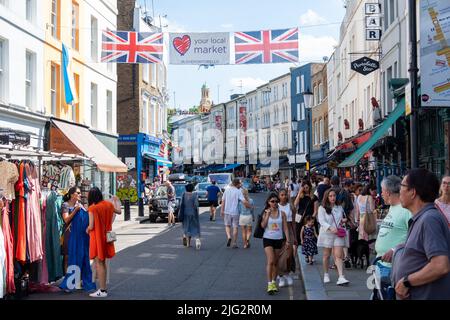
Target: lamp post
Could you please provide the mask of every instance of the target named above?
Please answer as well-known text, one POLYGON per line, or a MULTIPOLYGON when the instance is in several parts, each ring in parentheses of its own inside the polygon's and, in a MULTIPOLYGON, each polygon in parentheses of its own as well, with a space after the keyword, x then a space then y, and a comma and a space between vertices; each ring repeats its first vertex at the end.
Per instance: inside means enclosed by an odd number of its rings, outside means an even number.
POLYGON ((304 103, 307 110, 308 120, 308 156, 307 163, 308 179, 310 176, 310 169, 311 149, 311 134, 312 136, 311 114, 312 102, 313 94, 308 87, 307 91, 302 92, 304 103))
POLYGON ((297 140, 298 122, 297 120, 294 120, 291 122, 293 135, 294 141, 294 158, 293 177, 294 182, 296 179, 297 174, 296 170, 297 158, 297 145, 298 141, 297 140))

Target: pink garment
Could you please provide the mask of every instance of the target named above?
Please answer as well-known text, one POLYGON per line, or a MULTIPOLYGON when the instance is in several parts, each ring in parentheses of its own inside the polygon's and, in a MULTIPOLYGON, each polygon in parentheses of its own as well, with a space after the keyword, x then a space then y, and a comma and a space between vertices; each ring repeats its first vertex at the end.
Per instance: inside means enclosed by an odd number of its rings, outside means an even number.
POLYGON ((4 243, 6 255, 6 261, 5 265, 6 273, 6 291, 9 295, 15 293, 14 272, 14 255, 13 236, 11 232, 9 217, 8 212, 5 206, 2 211, 2 229, 4 237, 4 243))
POLYGON ((42 236, 41 211, 39 199, 41 195, 40 186, 35 166, 25 164, 25 168, 27 177, 29 190, 27 194, 26 209, 26 228, 27 246, 30 257, 30 263, 43 259, 42 236))

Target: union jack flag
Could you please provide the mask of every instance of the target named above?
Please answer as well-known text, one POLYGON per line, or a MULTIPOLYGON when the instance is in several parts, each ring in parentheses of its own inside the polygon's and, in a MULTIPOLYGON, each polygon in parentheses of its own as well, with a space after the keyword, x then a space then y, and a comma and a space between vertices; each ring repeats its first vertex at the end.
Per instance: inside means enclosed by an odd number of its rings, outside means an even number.
POLYGON ((289 29, 270 30, 247 32, 234 32, 235 46, 235 64, 250 64, 273 63, 298 62, 298 28, 293 28, 289 29))
POLYGON ((162 63, 163 49, 163 33, 134 32, 130 31, 116 31, 104 30, 102 36, 102 51, 101 62, 132 63, 162 63))

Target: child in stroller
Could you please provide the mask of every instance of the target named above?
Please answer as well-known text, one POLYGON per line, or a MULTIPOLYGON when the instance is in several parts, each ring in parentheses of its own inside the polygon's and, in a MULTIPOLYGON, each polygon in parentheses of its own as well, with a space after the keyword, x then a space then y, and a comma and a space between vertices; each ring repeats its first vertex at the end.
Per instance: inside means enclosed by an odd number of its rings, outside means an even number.
POLYGON ((395 300, 395 290, 391 283, 391 273, 392 267, 384 265, 381 260, 381 257, 377 257, 369 268, 367 268, 367 273, 372 275, 367 279, 367 286, 372 292, 370 300, 395 300))

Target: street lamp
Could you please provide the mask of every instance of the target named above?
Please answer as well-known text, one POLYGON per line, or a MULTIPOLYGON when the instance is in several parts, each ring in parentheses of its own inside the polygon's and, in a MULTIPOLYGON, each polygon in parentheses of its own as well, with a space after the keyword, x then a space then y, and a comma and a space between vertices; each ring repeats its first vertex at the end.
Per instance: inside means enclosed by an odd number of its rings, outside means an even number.
POLYGON ((296 157, 297 153, 297 142, 298 144, 297 138, 298 122, 297 120, 293 120, 291 123, 294 140, 294 158, 293 177, 294 182, 295 180, 297 175, 296 172, 296 165, 297 161, 296 157))
POLYGON ((311 149, 311 133, 312 135, 311 112, 312 104, 313 94, 310 90, 309 87, 306 91, 302 92, 305 108, 309 111, 307 112, 308 118, 308 129, 309 127, 308 134, 308 157, 307 161, 308 167, 308 179, 310 176, 310 169, 311 149))

